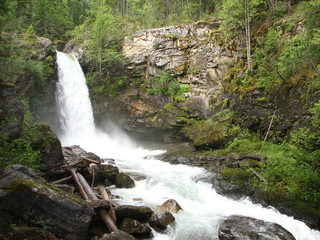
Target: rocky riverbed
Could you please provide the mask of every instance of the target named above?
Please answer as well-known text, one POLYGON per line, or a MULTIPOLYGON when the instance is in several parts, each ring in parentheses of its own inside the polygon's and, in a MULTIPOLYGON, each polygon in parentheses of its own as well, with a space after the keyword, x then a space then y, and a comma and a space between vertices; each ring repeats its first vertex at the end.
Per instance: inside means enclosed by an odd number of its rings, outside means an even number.
MULTIPOLYGON (((99 190, 101 186, 108 191, 108 186, 113 185, 119 188, 131 188, 135 186, 135 181, 133 177, 120 171, 112 159, 105 160, 105 164, 99 164, 103 161, 95 154, 86 152, 78 146, 63 147, 64 161, 44 171, 39 173, 20 165, 15 165, 5 168, 0 177, 0 205, 1 210, 0 219, 1 229, 0 236, 4 239, 69 239, 82 240, 89 239, 100 240, 115 239, 113 240, 152 239, 154 231, 164 232, 167 227, 175 221, 175 214, 183 210, 174 199, 169 199, 156 209, 145 206, 117 205, 112 203, 122 196, 112 196, 109 191, 107 201, 99 190), (92 189, 97 196, 97 200, 91 199, 84 199, 75 180, 69 176, 72 169, 82 176, 92 185, 92 189), (101 211, 109 214, 114 222, 116 229, 110 230, 101 216, 101 211), (110 213, 111 208, 114 212, 115 216, 110 213), (74 162, 70 163, 71 158, 74 162)), ((230 216, 223 221, 219 228, 219 239, 223 240, 230 239, 242 239, 246 237, 252 239, 263 237, 271 240, 280 239, 295 239, 292 234, 279 225, 252 218, 237 216, 230 216)), ((175 156, 166 153, 162 158, 173 163, 205 166, 209 169, 218 171, 216 176, 211 181, 220 186, 221 192, 229 191, 231 183, 219 181, 219 173, 228 159, 224 157, 214 159, 198 155, 191 157, 175 156)), ((192 149, 187 144, 183 144, 190 153, 192 149)), ((234 198, 241 195, 233 194, 234 198)))

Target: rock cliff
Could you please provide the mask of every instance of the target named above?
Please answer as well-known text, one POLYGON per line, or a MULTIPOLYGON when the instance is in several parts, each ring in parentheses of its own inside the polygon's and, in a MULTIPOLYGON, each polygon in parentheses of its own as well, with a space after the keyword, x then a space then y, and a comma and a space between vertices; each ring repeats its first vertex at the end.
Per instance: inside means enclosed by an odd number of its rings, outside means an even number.
POLYGON ((219 29, 220 22, 214 19, 206 22, 200 22, 184 25, 144 30, 139 31, 124 40, 123 51, 127 61, 127 69, 130 87, 121 93, 118 100, 125 109, 115 108, 108 105, 109 111, 100 103, 94 103, 95 113, 104 113, 121 124, 128 132, 134 132, 137 137, 149 138, 166 141, 175 141, 186 136, 180 132, 181 128, 187 124, 185 120, 194 119, 205 120, 211 118, 214 112, 218 112, 225 96, 222 81, 234 64, 243 58, 242 43, 239 38, 227 43, 221 40, 219 29), (184 92, 183 101, 176 101, 168 94, 151 94, 156 78, 166 73, 181 85, 190 86, 188 91, 184 92))

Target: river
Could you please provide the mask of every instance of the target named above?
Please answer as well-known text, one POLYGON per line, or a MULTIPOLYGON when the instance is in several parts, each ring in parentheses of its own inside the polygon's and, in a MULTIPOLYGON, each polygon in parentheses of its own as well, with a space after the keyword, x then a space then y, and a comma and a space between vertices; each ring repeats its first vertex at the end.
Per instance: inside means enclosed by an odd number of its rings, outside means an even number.
POLYGON ((146 205, 152 207, 160 206, 166 199, 175 199, 184 210, 174 215, 177 221, 168 228, 167 232, 162 234, 154 232, 154 240, 192 240, 197 239, 218 240, 218 226, 225 218, 231 215, 242 215, 278 223, 292 233, 297 240, 320 240, 320 232, 310 229, 302 222, 280 213, 272 207, 266 208, 252 202, 248 199, 243 199, 236 201, 222 196, 216 193, 209 181, 211 174, 204 169, 185 165, 173 165, 157 160, 156 155, 162 151, 151 151, 135 144, 124 134, 120 132, 114 135, 109 135, 95 127, 91 104, 85 77, 79 64, 74 56, 57 52, 57 58, 59 78, 57 85, 56 98, 60 111, 60 119, 61 131, 57 133, 63 145, 79 145, 87 151, 91 151, 103 158, 113 158, 119 168, 133 176, 140 177, 136 181, 136 187, 131 189, 118 189, 114 187, 110 188, 111 192, 123 198, 117 202, 135 205, 146 205))

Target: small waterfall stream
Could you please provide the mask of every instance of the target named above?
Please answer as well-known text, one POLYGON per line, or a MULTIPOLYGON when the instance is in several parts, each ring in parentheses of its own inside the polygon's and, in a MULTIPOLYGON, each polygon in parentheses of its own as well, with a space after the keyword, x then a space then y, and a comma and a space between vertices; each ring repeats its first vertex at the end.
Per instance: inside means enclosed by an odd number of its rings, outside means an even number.
POLYGON ((167 199, 174 199, 181 205, 184 210, 175 215, 176 221, 169 228, 166 234, 154 233, 154 240, 192 240, 197 239, 218 240, 218 226, 225 217, 236 214, 278 223, 291 232, 297 240, 320 240, 320 232, 308 228, 303 222, 295 220, 291 217, 281 214, 272 208, 266 208, 252 203, 247 199, 236 201, 226 198, 216 193, 212 186, 203 179, 210 178, 210 174, 201 168, 182 165, 172 165, 168 163, 159 161, 152 157, 145 158, 143 157, 158 154, 160 151, 150 151, 134 146, 126 136, 116 137, 111 137, 107 134, 95 128, 92 110, 85 78, 81 68, 75 57, 57 51, 57 59, 59 75, 59 81, 57 85, 56 99, 60 108, 62 132, 58 135, 63 145, 81 145, 85 150, 94 152, 103 158, 114 158, 118 167, 123 171, 138 176, 145 176, 142 180, 136 181, 136 187, 132 189, 121 189, 111 188, 112 193, 124 197, 120 202, 135 205, 146 205, 152 207, 160 205, 167 199), (142 200, 133 201, 134 197, 142 200))

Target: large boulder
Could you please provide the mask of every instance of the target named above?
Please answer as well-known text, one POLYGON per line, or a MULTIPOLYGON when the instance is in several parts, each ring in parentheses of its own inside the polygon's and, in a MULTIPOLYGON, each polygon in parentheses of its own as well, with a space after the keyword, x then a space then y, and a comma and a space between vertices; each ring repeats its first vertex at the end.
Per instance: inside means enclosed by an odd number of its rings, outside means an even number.
POLYGON ((176 200, 172 199, 169 199, 165 201, 160 207, 163 211, 167 211, 172 213, 176 213, 181 210, 183 210, 181 206, 178 204, 176 200))
POLYGON ((56 135, 54 134, 49 125, 41 123, 38 123, 34 126, 37 126, 35 133, 37 134, 37 137, 35 142, 34 143, 34 150, 39 150, 41 154, 42 162, 41 160, 40 166, 41 170, 45 171, 45 170, 50 168, 59 163, 62 163, 64 158, 62 152, 61 142, 60 141, 56 135))
POLYGON ((152 216, 153 212, 153 211, 151 208, 144 206, 123 205, 122 205, 115 208, 115 212, 118 219, 130 218, 138 220, 146 221, 152 216))
POLYGON ((119 168, 115 166, 110 164, 104 165, 100 164, 102 165, 94 165, 89 168, 92 170, 90 170, 95 177, 95 181, 98 182, 104 182, 107 184, 105 185, 110 185, 115 184, 116 180, 117 175, 118 177, 119 172, 119 168))
POLYGON ((23 223, 32 226, 41 227, 54 234, 59 238, 71 240, 85 240, 87 237, 87 233, 94 211, 85 201, 75 196, 53 186, 49 184, 35 172, 20 165, 15 165, 5 168, 0 178, 0 214, 3 219, 6 218, 9 224, 16 224, 23 223), (10 218, 5 217, 10 216, 10 218))
POLYGON ((152 237, 152 231, 150 227, 144 224, 143 224, 137 220, 129 218, 124 218, 126 219, 123 219, 119 226, 120 229, 138 238, 147 238, 152 237))
POLYGON ((151 227, 158 231, 165 230, 167 226, 175 221, 175 219, 171 212, 160 212, 158 213, 154 213, 149 219, 149 223, 151 227))
POLYGON ((135 183, 133 179, 128 175, 122 172, 118 174, 115 180, 115 183, 116 187, 121 188, 131 188, 135 187, 135 183))
POLYGON ((229 217, 220 224, 218 232, 220 240, 295 240, 294 236, 288 231, 278 224, 257 219, 248 217, 234 215, 229 217))

